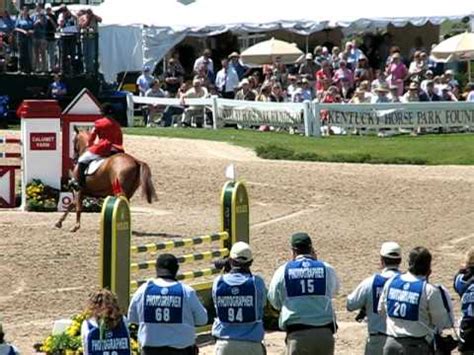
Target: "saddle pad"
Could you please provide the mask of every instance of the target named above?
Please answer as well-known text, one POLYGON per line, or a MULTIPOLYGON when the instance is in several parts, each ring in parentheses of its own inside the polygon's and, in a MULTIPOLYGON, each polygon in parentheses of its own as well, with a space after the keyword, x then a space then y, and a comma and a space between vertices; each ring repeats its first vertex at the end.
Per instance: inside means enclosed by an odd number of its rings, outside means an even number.
POLYGON ((88 166, 85 173, 87 177, 88 176, 93 175, 99 168, 103 163, 105 160, 105 158, 100 158, 102 159, 92 161, 88 166))

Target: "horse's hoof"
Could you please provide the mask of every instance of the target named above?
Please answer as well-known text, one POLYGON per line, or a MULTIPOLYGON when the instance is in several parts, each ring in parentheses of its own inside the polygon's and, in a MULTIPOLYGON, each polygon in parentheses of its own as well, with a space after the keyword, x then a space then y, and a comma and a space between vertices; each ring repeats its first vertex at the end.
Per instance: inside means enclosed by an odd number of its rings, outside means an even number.
POLYGON ((60 222, 58 221, 55 225, 55 227, 59 229, 62 228, 62 222, 60 222))
POLYGON ((76 225, 72 228, 71 228, 70 232, 74 233, 75 232, 79 230, 80 229, 80 225, 76 225))

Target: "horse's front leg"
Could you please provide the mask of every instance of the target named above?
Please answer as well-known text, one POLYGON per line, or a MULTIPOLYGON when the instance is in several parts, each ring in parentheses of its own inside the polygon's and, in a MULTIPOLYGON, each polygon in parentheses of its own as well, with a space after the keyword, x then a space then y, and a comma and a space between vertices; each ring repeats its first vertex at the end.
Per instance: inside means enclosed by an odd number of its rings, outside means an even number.
POLYGON ((76 195, 75 203, 76 209, 76 222, 75 226, 71 229, 71 232, 75 232, 80 229, 80 222, 81 218, 82 206, 83 195, 82 191, 78 191, 76 195))
POLYGON ((70 203, 63 215, 60 218, 55 225, 56 228, 62 228, 62 223, 64 222, 68 215, 72 210, 75 206, 75 203, 70 203))

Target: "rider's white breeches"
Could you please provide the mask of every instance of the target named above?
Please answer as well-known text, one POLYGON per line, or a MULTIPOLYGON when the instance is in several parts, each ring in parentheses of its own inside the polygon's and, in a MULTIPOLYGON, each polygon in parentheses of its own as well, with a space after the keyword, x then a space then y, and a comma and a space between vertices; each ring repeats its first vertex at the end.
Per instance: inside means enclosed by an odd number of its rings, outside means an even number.
POLYGON ((100 156, 96 154, 89 151, 85 151, 80 157, 79 156, 78 163, 88 163, 92 161, 100 158, 100 156))

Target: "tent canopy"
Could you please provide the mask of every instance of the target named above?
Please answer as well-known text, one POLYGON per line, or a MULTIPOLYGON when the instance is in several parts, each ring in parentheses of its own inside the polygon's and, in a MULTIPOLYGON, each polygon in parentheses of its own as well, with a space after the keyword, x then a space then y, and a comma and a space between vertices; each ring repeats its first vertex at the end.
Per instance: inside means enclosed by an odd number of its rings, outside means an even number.
POLYGON ((253 32, 262 32, 283 29, 303 35, 307 35, 329 28, 342 27, 345 32, 384 28, 390 24, 399 27, 409 25, 422 26, 429 22, 433 24, 439 24, 446 20, 460 20, 469 16, 474 27, 474 2, 463 0, 451 0, 448 7, 444 2, 431 2, 427 7, 425 2, 415 2, 411 0, 401 0, 382 6, 375 0, 362 3, 351 0, 338 0, 332 7, 313 0, 299 0, 290 6, 286 0, 241 0, 237 2, 230 0, 199 0, 187 6, 183 5, 175 0, 134 0, 133 5, 127 0, 107 0, 94 10, 104 19, 100 29, 100 53, 101 69, 107 81, 113 80, 118 72, 126 70, 140 70, 144 64, 154 64, 163 58, 167 52, 187 36, 208 36, 230 31, 238 33, 253 32), (114 62, 118 60, 120 64, 114 62))

